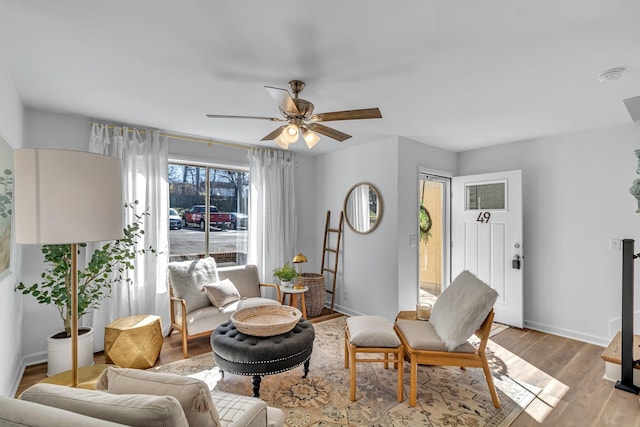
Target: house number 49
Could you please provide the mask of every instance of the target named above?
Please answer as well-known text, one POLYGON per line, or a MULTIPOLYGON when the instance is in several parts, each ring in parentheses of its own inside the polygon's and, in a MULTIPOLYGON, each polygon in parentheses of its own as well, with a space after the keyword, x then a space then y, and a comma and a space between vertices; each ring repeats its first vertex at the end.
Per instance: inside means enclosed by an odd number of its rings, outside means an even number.
POLYGON ((488 223, 491 215, 490 212, 480 212, 478 216, 476 221, 482 223, 488 223))

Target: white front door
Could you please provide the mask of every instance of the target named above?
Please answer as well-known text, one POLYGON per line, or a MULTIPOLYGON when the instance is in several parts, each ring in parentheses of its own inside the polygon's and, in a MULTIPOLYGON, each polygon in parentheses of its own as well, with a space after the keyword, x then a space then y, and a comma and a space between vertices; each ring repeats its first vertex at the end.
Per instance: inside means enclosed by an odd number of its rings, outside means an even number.
POLYGON ((495 307, 495 321, 517 327, 523 328, 523 274, 522 207, 522 176, 520 170, 458 177, 452 179, 452 278, 464 270, 470 271, 497 291, 499 295, 495 307))

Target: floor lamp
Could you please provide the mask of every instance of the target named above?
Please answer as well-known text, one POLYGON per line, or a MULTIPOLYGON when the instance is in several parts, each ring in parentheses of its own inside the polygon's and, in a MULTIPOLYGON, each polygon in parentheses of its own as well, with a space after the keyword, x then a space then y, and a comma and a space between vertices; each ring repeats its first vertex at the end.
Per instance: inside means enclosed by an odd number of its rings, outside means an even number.
POLYGON ((36 148, 32 149, 19 149, 14 152, 14 210, 16 243, 37 245, 52 244, 71 244, 72 312, 72 361, 71 366, 73 387, 78 386, 78 284, 77 263, 78 243, 115 240, 123 237, 122 199, 122 162, 117 158, 85 152, 36 148))

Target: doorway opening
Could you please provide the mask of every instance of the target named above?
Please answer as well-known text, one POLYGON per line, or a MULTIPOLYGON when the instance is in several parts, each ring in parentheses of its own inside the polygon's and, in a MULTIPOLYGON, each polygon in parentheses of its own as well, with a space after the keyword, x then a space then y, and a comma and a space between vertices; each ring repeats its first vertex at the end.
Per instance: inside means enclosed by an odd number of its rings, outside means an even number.
POLYGON ((445 177, 421 173, 419 177, 419 235, 418 256, 419 276, 418 301, 422 303, 433 303, 443 290, 443 284, 448 283, 450 271, 450 258, 449 254, 450 242, 450 179, 445 177))

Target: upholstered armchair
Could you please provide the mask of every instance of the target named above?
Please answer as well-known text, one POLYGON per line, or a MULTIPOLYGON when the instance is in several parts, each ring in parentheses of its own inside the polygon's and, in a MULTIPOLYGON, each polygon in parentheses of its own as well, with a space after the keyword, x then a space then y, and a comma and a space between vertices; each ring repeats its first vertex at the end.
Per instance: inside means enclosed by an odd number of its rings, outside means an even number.
POLYGON ((280 304, 280 291, 277 285, 260 283, 256 265, 245 265, 217 268, 213 258, 205 258, 196 260, 170 263, 168 267, 169 271, 171 327, 169 334, 175 330, 180 332, 182 336, 183 357, 188 357, 188 340, 196 337, 209 336, 218 325, 228 320, 233 312, 244 307, 269 304, 280 304), (263 296, 261 291, 266 288, 274 288, 276 300, 263 296))

